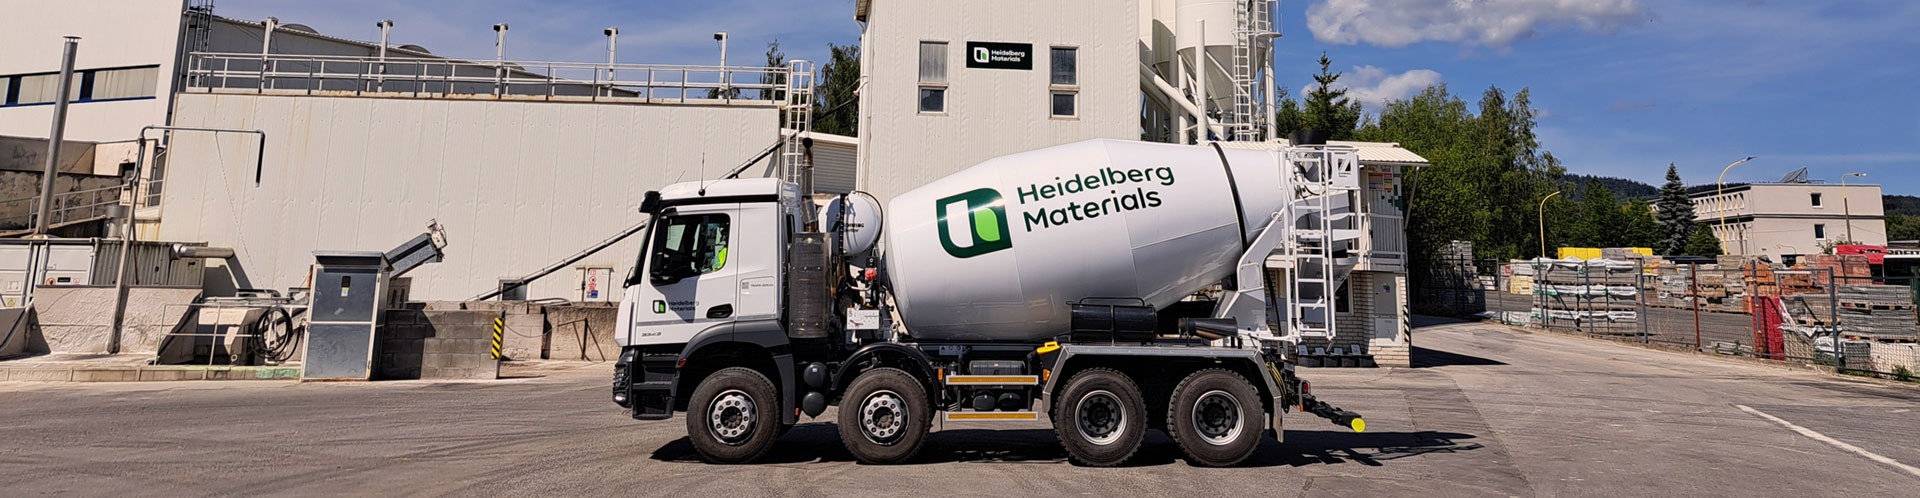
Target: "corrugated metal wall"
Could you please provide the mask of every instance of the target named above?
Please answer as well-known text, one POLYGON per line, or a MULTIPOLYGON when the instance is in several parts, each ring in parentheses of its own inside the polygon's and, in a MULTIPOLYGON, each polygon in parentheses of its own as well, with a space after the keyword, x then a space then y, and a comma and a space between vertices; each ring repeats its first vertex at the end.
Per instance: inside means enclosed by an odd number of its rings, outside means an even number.
POLYGON ((816 142, 813 148, 814 190, 821 193, 847 193, 854 190, 856 180, 857 146, 816 142))
MULTIPOLYGON (((200 94, 181 94, 176 108, 177 126, 261 129, 268 135, 262 182, 254 184, 254 137, 176 134, 158 234, 165 240, 203 241, 234 248, 241 266, 231 282, 207 282, 216 293, 228 286, 281 289, 304 284, 312 251, 326 249, 386 250, 422 232, 429 219, 438 219, 449 234, 446 261, 413 271, 412 296, 418 300, 463 299, 496 286, 498 278, 522 275, 568 256, 641 220, 636 208, 644 192, 675 182, 716 176, 752 156, 778 135, 774 107, 633 105, 200 94)), ((529 297, 578 297, 579 271, 560 271, 530 286, 529 297)), ((639 246, 632 238, 575 265, 613 267, 622 279, 639 246)))

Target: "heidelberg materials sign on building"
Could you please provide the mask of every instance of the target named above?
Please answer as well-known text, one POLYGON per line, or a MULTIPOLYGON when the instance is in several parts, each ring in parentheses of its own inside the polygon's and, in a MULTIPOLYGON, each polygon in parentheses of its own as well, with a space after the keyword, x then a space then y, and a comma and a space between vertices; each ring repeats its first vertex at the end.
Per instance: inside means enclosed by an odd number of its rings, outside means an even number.
POLYGON ((988 42, 967 42, 967 68, 1032 70, 1033 65, 1032 44, 988 42))

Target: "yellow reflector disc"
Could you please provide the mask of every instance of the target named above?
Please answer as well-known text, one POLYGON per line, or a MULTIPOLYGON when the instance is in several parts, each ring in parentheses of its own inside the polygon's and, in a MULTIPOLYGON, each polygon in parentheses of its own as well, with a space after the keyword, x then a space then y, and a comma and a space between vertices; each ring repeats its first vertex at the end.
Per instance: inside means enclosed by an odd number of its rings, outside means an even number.
POLYGON ((1365 432, 1366 423, 1363 419, 1355 418, 1350 425, 1352 429, 1356 432, 1365 432))

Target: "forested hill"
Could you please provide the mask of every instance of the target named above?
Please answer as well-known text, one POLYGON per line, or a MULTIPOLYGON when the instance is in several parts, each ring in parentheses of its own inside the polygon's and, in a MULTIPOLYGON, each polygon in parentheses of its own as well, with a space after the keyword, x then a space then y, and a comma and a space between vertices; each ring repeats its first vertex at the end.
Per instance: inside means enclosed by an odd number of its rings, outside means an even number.
POLYGON ((1563 180, 1573 185, 1576 191, 1570 193, 1574 199, 1582 198, 1576 190, 1583 188, 1590 179, 1597 180, 1617 197, 1622 200, 1628 200, 1637 198, 1650 199, 1658 195, 1658 187, 1629 179, 1568 173, 1563 176, 1563 180))

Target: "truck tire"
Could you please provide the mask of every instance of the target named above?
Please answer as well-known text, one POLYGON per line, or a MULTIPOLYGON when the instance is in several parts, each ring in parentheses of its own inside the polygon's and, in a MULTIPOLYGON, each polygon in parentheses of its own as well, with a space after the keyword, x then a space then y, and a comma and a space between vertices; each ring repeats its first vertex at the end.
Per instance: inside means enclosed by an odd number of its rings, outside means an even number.
POLYGON ((1144 438, 1146 430, 1146 410, 1141 392, 1132 380, 1118 371, 1104 368, 1093 368, 1077 373, 1067 382, 1052 411, 1056 433, 1073 460, 1083 465, 1106 467, 1123 463, 1136 452, 1144 438))
POLYGON ((1231 466, 1244 460, 1257 449, 1264 427, 1264 415, 1258 392, 1243 376, 1224 369, 1206 369, 1189 375, 1176 386, 1171 395, 1167 425, 1169 433, 1194 465, 1212 467, 1231 466))
POLYGON ((688 402, 687 425, 688 437, 697 451, 707 460, 714 463, 748 463, 764 455, 778 436, 781 409, 774 385, 761 372, 745 367, 729 367, 711 374, 698 385, 688 402))
POLYGON ((844 445, 860 462, 870 464, 887 464, 905 462, 914 457, 923 446, 931 424, 932 407, 922 383, 902 370, 891 368, 878 368, 861 373, 852 383, 844 394, 838 412, 838 429, 844 445))

